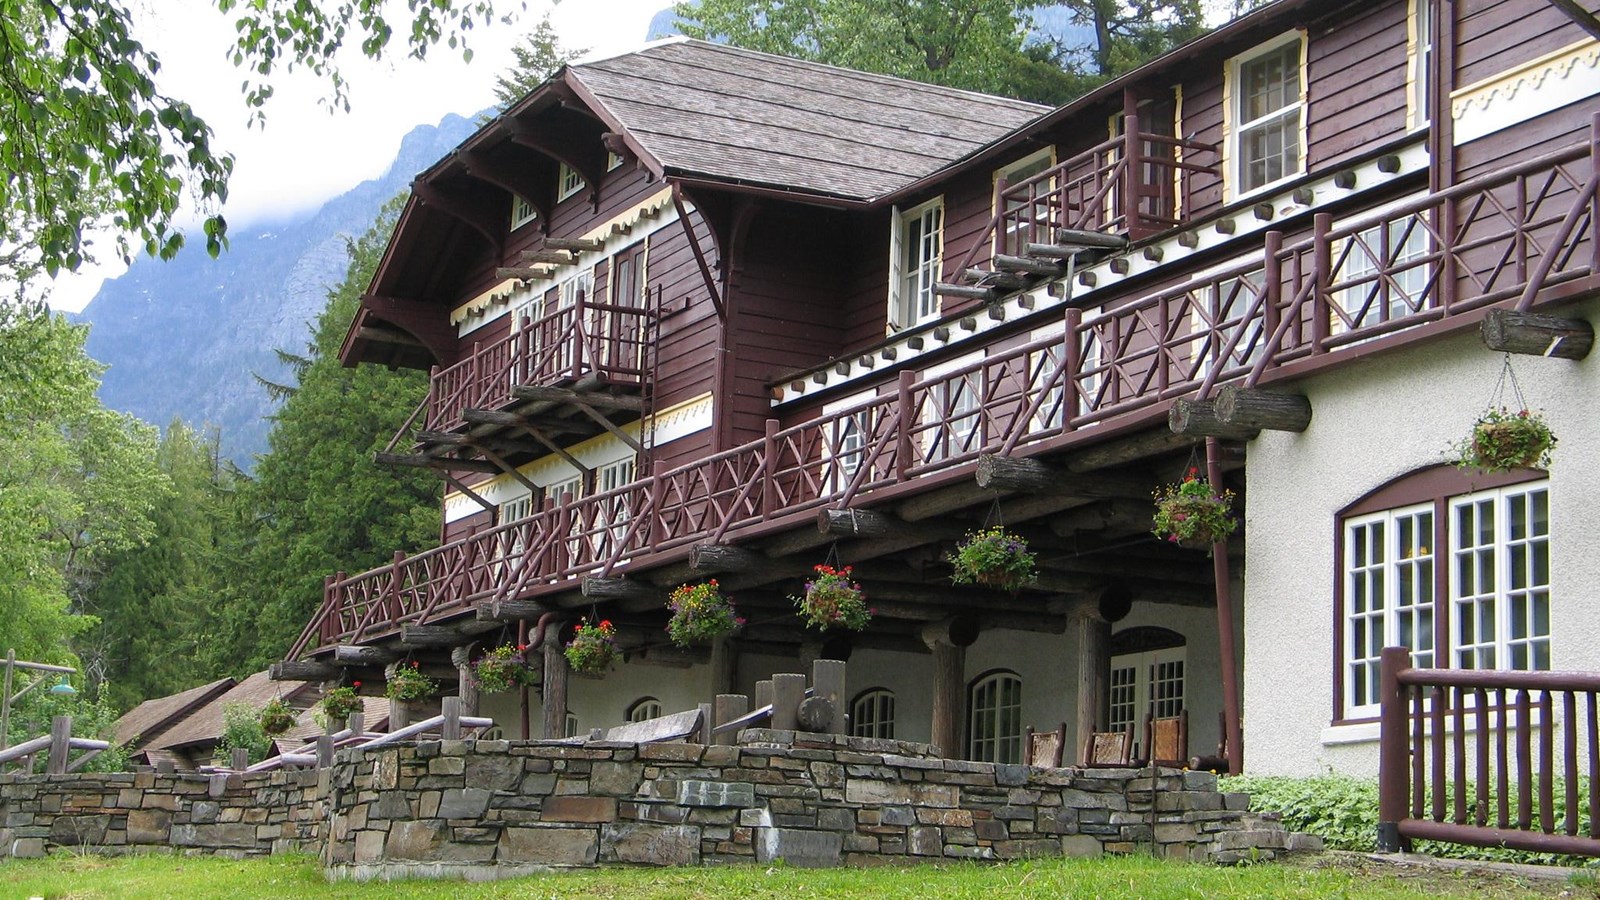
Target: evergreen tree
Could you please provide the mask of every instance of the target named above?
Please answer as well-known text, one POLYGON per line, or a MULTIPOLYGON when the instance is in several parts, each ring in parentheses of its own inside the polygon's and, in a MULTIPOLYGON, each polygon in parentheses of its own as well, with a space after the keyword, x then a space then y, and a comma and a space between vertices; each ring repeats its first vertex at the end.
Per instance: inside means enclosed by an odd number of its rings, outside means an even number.
POLYGON ((500 110, 506 109, 536 88, 564 65, 588 52, 588 48, 567 49, 563 47, 547 14, 513 51, 514 59, 512 68, 496 77, 495 92, 500 110))
POLYGON ((427 373, 411 370, 392 371, 378 366, 344 367, 337 354, 401 207, 398 199, 387 205, 370 231, 348 243, 350 262, 345 280, 330 292, 329 302, 317 320, 306 355, 309 360, 275 418, 267 453, 257 461, 254 480, 242 486, 240 527, 223 551, 236 561, 228 577, 226 606, 205 648, 214 670, 245 674, 280 658, 321 603, 323 577, 338 571, 356 572, 386 563, 396 549, 425 547, 438 541, 440 484, 429 472, 378 468, 371 457, 388 444, 396 428, 426 396, 427 373))

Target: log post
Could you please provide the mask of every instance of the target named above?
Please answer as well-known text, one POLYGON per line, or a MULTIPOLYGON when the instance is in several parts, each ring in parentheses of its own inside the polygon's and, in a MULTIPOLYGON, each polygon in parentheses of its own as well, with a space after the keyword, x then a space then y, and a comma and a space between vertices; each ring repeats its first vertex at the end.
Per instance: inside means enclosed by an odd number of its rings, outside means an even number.
POLYGON ((547 632, 543 645, 543 678, 542 688, 543 738, 556 739, 564 737, 568 700, 568 684, 570 668, 560 641, 547 632))
POLYGON ((774 674, 772 681, 773 691, 773 711, 771 719, 771 727, 776 730, 794 731, 797 727, 798 707, 804 696, 806 678, 803 674, 787 673, 774 674))
POLYGON ((276 681, 328 681, 340 679, 344 673, 341 667, 329 663, 317 661, 287 660, 270 664, 269 679, 276 681))
POLYGON ((471 661, 471 652, 475 645, 471 644, 452 648, 451 659, 457 670, 458 676, 458 698, 462 715, 477 716, 480 702, 478 686, 474 676, 471 661))
POLYGON ((1219 390, 1215 404, 1216 415, 1223 425, 1235 428, 1303 432, 1309 425, 1313 413, 1309 399, 1301 395, 1249 389, 1236 385, 1227 385, 1219 390))
POLYGON ((1111 625, 1101 614, 1098 601, 1080 601, 1072 609, 1072 617, 1078 645, 1077 701, 1075 722, 1076 730, 1071 746, 1081 747, 1089 735, 1093 734, 1107 717, 1110 667, 1110 647, 1111 625))
POLYGON ((828 733, 837 734, 846 733, 844 700, 846 664, 842 660, 818 659, 812 663, 812 679, 813 697, 824 699, 832 705, 833 713, 831 724, 827 729, 828 733))
POLYGON ((696 737, 699 743, 708 745, 712 744, 715 712, 714 704, 703 702, 697 705, 700 713, 700 723, 696 737))
POLYGON ((46 773, 53 775, 65 774, 73 719, 69 716, 57 716, 52 719, 49 748, 47 759, 46 773))
POLYGON ((441 704, 441 711, 443 718, 440 734, 442 740, 460 740, 462 736, 461 722, 462 708, 462 702, 460 697, 443 697, 441 704))
POLYGON ((773 683, 771 679, 764 679, 756 682, 754 694, 752 700, 752 709, 758 709, 773 704, 773 683))
POLYGON ((1215 402, 1181 398, 1175 401, 1169 412, 1169 429, 1175 434, 1196 437, 1213 437, 1230 440, 1248 440, 1256 437, 1260 430, 1230 425, 1219 419, 1215 402))
POLYGON ((1495 309, 1490 311, 1480 325, 1481 338, 1488 348, 1495 351, 1577 360, 1585 358, 1594 346, 1594 327, 1587 321, 1533 313, 1520 313, 1506 309, 1495 309))
POLYGON ((316 740, 316 766, 320 769, 332 767, 334 757, 335 747, 333 738, 329 735, 321 735, 316 740))
POLYGON ((692 547, 690 557, 690 567, 698 573, 744 572, 759 571, 773 564, 773 560, 762 553, 738 546, 714 544, 701 544, 692 547))
MULTIPOLYGON (((718 727, 741 717, 749 712, 749 699, 746 694, 717 694, 714 703, 714 724, 718 727)), ((710 744, 733 744, 736 732, 732 730, 718 732, 713 729, 710 744)))
POLYGON ((1378 852, 1400 852, 1408 842, 1399 833, 1399 822, 1405 818, 1410 791, 1410 756, 1407 699, 1399 684, 1399 674, 1411 668, 1410 652, 1405 647, 1386 647, 1381 651, 1380 664, 1379 806, 1377 842, 1378 852))
POLYGON ((889 535, 894 532, 900 523, 895 517, 870 510, 848 509, 823 509, 818 512, 817 524, 818 532, 822 534, 857 537, 876 537, 889 535))
POLYGON ((231 748, 230 766, 233 770, 242 771, 249 767, 249 752, 248 748, 242 747, 231 748))
MULTIPOLYGON (((737 652, 733 646, 730 638, 724 635, 714 639, 711 645, 711 654, 709 663, 710 691, 713 710, 716 710, 719 696, 733 693, 736 681, 737 652)), ((707 744, 716 742, 708 738, 707 744)))
POLYGON ((945 758, 960 758, 959 750, 964 696, 965 646, 955 641, 951 631, 951 620, 927 626, 922 633, 922 639, 932 652, 932 665, 933 697, 930 741, 945 758))
POLYGON ((362 736, 366 734, 366 726, 364 712, 358 711, 348 715, 346 726, 352 736, 362 736))

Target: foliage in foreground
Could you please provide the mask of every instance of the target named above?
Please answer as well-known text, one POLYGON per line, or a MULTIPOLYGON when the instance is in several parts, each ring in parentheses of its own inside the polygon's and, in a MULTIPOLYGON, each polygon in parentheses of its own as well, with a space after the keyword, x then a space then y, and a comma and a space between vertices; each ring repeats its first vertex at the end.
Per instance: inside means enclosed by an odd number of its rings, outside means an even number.
POLYGON ((498 898, 521 897, 604 898, 610 900, 749 897, 788 900, 798 897, 942 898, 988 900, 997 897, 1085 898, 1326 898, 1493 898, 1529 896, 1528 886, 1436 874, 1420 884, 1391 875, 1267 864, 1233 868, 1155 860, 1143 856, 1080 860, 1057 860, 991 865, 958 864, 866 869, 801 870, 780 865, 679 869, 637 868, 575 871, 487 884, 443 883, 423 881, 327 884, 314 858, 285 857, 239 862, 213 858, 145 857, 107 859, 88 856, 64 856, 47 860, 11 862, 0 868, 0 895, 134 900, 178 896, 336 898, 498 898))
MULTIPOLYGON (((1244 775, 1223 779, 1222 790, 1250 793, 1252 810, 1279 812, 1286 828, 1321 836, 1329 849, 1362 852, 1373 851, 1378 821, 1378 789, 1376 781, 1332 774, 1307 778, 1256 776, 1244 775)), ((1578 867, 1593 866, 1597 861, 1581 857, 1426 841, 1420 841, 1414 848, 1417 853, 1446 858, 1578 867)), ((1566 822, 1563 780, 1555 779, 1555 818, 1558 829, 1566 822)), ((1588 834, 1589 823, 1586 809, 1580 809, 1580 833, 1588 834)), ((1513 820, 1516 815, 1517 801, 1514 793, 1507 799, 1513 820)), ((1587 779, 1580 779, 1579 798, 1587 797, 1587 779)), ((1539 814, 1536 797, 1533 814, 1536 822, 1539 814)), ((1468 797, 1475 796, 1475 789, 1468 785, 1468 797)), ((1492 822, 1496 813, 1492 804, 1489 817, 1492 822)), ((1497 803, 1497 798, 1491 796, 1491 804, 1497 803)))

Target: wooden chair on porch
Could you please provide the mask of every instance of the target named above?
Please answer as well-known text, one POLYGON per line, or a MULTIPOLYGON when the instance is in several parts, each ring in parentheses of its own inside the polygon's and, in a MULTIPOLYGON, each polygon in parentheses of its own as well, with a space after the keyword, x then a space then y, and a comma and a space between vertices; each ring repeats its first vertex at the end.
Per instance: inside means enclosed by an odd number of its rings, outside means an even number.
POLYGON ((1024 749, 1024 764, 1036 767, 1058 768, 1062 765, 1065 747, 1066 723, 1062 722, 1056 730, 1044 732, 1036 732, 1031 726, 1026 730, 1024 749))
POLYGON ((1131 723, 1122 732, 1093 732, 1085 738, 1080 765, 1086 767, 1128 767, 1133 765, 1133 744, 1134 730, 1131 723))
POLYGON ((1188 721, 1187 710, 1181 710, 1177 716, 1157 718, 1150 714, 1146 715, 1144 749, 1148 764, 1175 768, 1189 765, 1188 746, 1188 721))

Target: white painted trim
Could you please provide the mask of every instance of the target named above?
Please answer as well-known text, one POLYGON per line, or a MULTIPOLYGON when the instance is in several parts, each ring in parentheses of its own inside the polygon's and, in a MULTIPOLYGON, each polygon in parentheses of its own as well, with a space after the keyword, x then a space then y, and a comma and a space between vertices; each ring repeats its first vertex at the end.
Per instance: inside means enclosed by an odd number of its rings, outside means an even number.
POLYGON ((1552 52, 1501 74, 1455 90, 1451 96, 1451 114, 1454 120, 1454 143, 1459 146, 1600 93, 1600 41, 1590 38, 1552 52))
POLYGON ((944 216, 945 196, 941 194, 919 205, 903 210, 897 206, 892 208, 890 247, 890 277, 887 292, 887 332, 891 333, 936 319, 942 312, 942 299, 936 293, 934 297, 935 310, 929 317, 919 318, 915 309, 908 309, 904 312, 912 321, 901 321, 901 289, 905 274, 903 260, 907 225, 935 209, 939 209, 939 226, 937 230, 937 246, 934 257, 935 267, 934 279, 936 283, 942 277, 944 258, 944 216))

